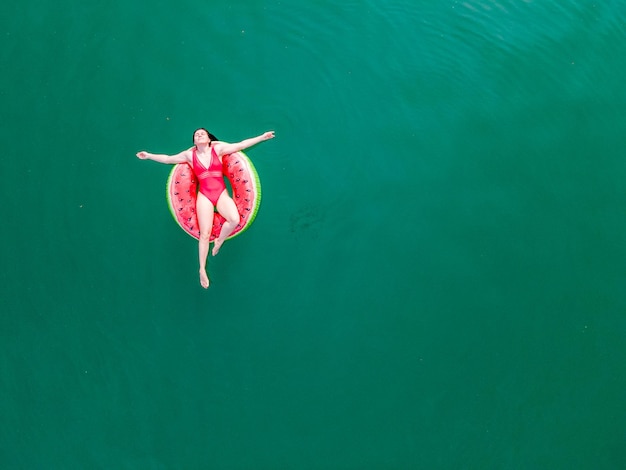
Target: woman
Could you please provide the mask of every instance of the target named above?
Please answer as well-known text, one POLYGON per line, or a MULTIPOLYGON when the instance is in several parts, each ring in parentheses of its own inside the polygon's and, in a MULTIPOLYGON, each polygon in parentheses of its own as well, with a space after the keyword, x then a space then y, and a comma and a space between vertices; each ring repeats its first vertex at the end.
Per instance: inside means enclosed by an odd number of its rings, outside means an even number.
POLYGON ((195 131, 193 135, 194 147, 174 155, 154 154, 144 151, 137 152, 137 157, 141 159, 148 159, 167 164, 189 163, 192 167, 199 184, 199 188, 196 204, 196 211, 200 230, 199 243, 199 265, 200 283, 206 290, 210 283, 206 269, 209 246, 209 240, 212 230, 214 210, 216 210, 226 219, 218 237, 214 241, 212 256, 217 255, 223 243, 240 222, 239 214, 236 205, 226 189, 222 171, 222 159, 224 155, 228 155, 248 148, 263 141, 274 138, 274 131, 269 131, 256 137, 243 140, 237 143, 229 143, 219 141, 203 127, 195 131))

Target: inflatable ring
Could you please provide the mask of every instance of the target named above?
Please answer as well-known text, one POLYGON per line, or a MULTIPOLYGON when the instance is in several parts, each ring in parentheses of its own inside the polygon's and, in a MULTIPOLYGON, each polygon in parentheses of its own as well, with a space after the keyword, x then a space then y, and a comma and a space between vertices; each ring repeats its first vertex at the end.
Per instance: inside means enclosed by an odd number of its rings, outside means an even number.
MULTIPOLYGON (((261 187, 257 172, 249 158, 242 152, 238 152, 223 156, 223 171, 231 185, 233 199, 237 207, 240 217, 240 223, 228 238, 232 238, 246 230, 252 223, 259 209, 261 198, 261 187)), ((199 239, 199 230, 196 212, 197 181, 191 167, 188 163, 181 163, 174 166, 170 172, 166 186, 166 193, 169 209, 174 219, 183 230, 194 238, 199 239)), ((225 221, 224 217, 215 211, 210 242, 217 238, 225 221)))

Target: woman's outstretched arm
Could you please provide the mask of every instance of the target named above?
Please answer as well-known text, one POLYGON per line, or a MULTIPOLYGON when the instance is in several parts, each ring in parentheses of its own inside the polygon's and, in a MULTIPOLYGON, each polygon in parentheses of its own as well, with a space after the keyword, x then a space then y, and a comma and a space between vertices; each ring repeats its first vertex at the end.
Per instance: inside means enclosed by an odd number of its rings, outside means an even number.
POLYGON ((191 163, 191 153, 190 149, 189 149, 174 155, 156 154, 150 153, 145 151, 141 151, 136 154, 137 157, 141 159, 147 159, 166 164, 174 164, 188 162, 186 163, 191 163))
POLYGON ((226 155, 230 154, 246 149, 255 145, 263 141, 268 140, 274 138, 274 131, 268 131, 256 137, 246 139, 236 143, 230 143, 222 142, 216 143, 215 150, 220 155, 226 155))

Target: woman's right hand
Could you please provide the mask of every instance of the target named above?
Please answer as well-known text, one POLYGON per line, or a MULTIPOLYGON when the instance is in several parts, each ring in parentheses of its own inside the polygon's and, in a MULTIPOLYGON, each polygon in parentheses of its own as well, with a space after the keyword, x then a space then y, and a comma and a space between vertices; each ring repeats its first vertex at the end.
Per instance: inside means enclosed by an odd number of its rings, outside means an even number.
POLYGON ((136 156, 141 159, 148 159, 148 152, 144 151, 141 151, 137 153, 136 156))

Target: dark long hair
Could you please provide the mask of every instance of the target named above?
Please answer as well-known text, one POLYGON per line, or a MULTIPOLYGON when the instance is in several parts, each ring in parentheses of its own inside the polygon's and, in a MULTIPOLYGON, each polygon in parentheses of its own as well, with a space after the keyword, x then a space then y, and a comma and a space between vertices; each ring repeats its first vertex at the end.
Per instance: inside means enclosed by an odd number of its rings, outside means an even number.
POLYGON ((192 139, 192 143, 195 143, 194 139, 195 133, 199 130, 204 130, 208 135, 212 143, 213 140, 214 141, 220 140, 217 137, 210 133, 207 129, 203 128, 198 128, 193 132, 192 139))

